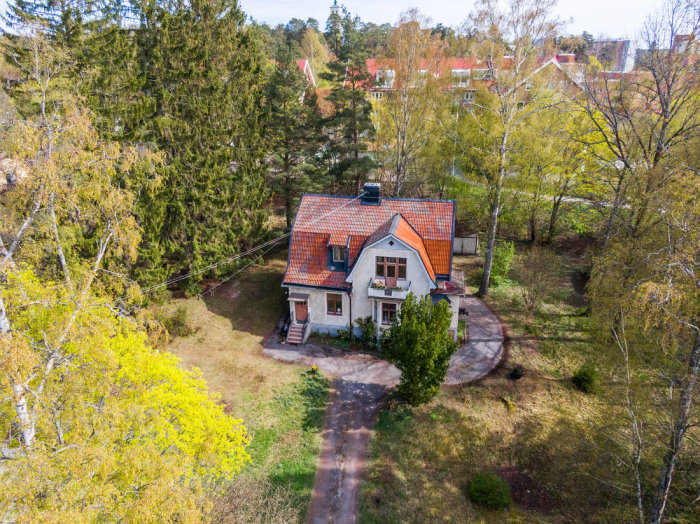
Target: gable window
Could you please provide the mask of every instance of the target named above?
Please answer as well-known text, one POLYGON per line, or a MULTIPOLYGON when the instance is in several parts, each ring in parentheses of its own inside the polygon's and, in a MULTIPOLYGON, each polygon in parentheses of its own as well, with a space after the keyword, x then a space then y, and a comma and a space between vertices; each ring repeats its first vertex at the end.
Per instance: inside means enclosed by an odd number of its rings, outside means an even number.
POLYGON ((342 294, 329 293, 326 295, 327 301, 327 314, 329 315, 342 316, 342 294))
POLYGON ((343 247, 337 246, 333 246, 332 249, 332 259, 334 263, 343 263, 345 260, 345 248, 343 247))
POLYGON ((391 303, 383 302, 382 305, 382 324, 386 325, 390 325, 396 321, 397 306, 395 303, 391 303))
POLYGON ((388 257, 378 256, 376 259, 376 275, 377 277, 406 279, 406 258, 388 257))

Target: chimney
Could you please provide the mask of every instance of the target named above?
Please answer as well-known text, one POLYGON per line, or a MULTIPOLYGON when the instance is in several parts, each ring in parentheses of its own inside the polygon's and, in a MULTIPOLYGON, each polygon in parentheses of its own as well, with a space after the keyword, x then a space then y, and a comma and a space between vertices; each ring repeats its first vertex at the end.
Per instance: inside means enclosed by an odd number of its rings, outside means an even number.
POLYGON ((569 63, 574 63, 575 61, 575 54, 571 53, 565 53, 561 54, 557 54, 556 56, 557 60, 560 64, 569 63))
POLYGON ((380 184, 368 182, 364 184, 363 191, 363 195, 360 202, 364 205, 380 205, 381 201, 380 190, 380 184))

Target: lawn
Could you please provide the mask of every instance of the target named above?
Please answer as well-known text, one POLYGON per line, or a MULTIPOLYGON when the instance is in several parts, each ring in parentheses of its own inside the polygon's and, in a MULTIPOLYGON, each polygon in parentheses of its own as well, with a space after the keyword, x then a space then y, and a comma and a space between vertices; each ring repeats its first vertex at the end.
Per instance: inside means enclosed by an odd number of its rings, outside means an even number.
MULTIPOLYGON (((588 321, 580 271, 582 260, 569 250, 558 254, 544 303, 531 319, 526 315, 516 271, 511 274, 512 281, 494 289, 486 301, 502 320, 507 330, 506 359, 500 369, 477 384, 460 387, 444 387, 433 401, 418 408, 409 408, 393 400, 380 415, 371 448, 367 475, 361 489, 360 512, 362 522, 558 522, 608 520, 597 510, 610 497, 608 491, 591 477, 572 473, 572 465, 594 453, 582 422, 602 417, 597 397, 583 394, 574 388, 570 379, 574 371, 589 356, 590 346, 586 336, 588 321), (495 472, 509 482, 515 503, 510 509, 499 511, 483 509, 472 504, 465 495, 471 475, 482 470, 495 472), (526 374, 517 381, 507 376, 517 363, 523 366, 526 374)), ((455 257, 455 265, 464 269, 467 283, 478 270, 481 262, 475 257, 455 257)))
MULTIPOLYGON (((233 281, 217 288, 214 294, 202 300, 194 298, 173 300, 156 311, 159 316, 166 317, 180 307, 186 307, 189 328, 195 333, 181 337, 173 337, 164 348, 180 357, 182 366, 188 369, 199 367, 212 392, 220 394, 228 412, 243 421, 253 438, 248 450, 253 461, 240 476, 250 482, 259 482, 263 490, 281 488, 284 504, 290 504, 300 521, 304 520, 312 489, 321 438, 321 431, 329 385, 326 380, 301 368, 282 364, 262 355, 262 340, 271 332, 282 315, 286 305, 280 284, 286 265, 286 250, 267 255, 264 266, 245 271, 233 281)), ((264 501, 272 498, 263 493, 259 498, 264 501)), ((239 521, 246 521, 239 513, 239 521)), ((247 511, 237 507, 234 511, 247 511)), ((234 507, 237 501, 229 501, 234 507)))

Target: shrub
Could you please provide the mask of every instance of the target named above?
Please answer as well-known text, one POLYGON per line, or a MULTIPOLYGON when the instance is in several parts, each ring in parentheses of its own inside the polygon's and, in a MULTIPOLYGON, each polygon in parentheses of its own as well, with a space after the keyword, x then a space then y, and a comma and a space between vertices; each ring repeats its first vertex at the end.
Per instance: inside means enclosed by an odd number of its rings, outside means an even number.
POLYGON ((347 329, 338 329, 337 332, 337 339, 341 342, 350 342, 352 338, 352 328, 350 327, 347 329))
POLYGON ((190 325, 189 313, 186 307, 179 305, 171 315, 164 318, 162 322, 170 335, 182 337, 190 335, 194 332, 190 325))
POLYGON ((509 378, 513 380, 517 380, 523 377, 525 373, 523 366, 518 364, 512 368, 508 375, 509 378))
POLYGON ((367 316, 367 317, 355 319, 355 323, 360 329, 361 333, 359 338, 362 345, 369 349, 376 349, 377 345, 376 330, 376 326, 371 316, 367 316))
POLYGON ((575 386, 580 390, 586 393, 595 393, 598 391, 600 384, 599 373, 594 364, 583 364, 574 374, 572 380, 575 386))
POLYGON ((401 381, 397 389, 398 393, 410 404, 417 405, 427 402, 438 393, 440 384, 444 381, 448 367, 450 358, 456 349, 456 345, 448 331, 452 316, 447 301, 441 301, 434 305, 429 295, 418 300, 413 293, 409 293, 398 314, 398 321, 390 327, 390 339, 382 347, 384 353, 396 366, 401 372, 401 381))
POLYGON ((496 287, 506 282, 514 259, 514 244, 511 242, 504 242, 503 245, 494 248, 491 276, 491 281, 496 287))
POLYGON ((471 502, 478 505, 491 509, 504 509, 509 507, 512 502, 509 486, 504 480, 495 474, 490 472, 477 472, 473 476, 468 489, 468 495, 471 502))
MULTIPOLYGON (((502 246, 498 246, 494 247, 490 280, 490 285, 497 287, 509 282, 508 275, 511 269, 513 262, 515 253, 514 244, 511 242, 504 242, 502 246)), ((483 268, 474 279, 473 283, 477 285, 480 283, 483 277, 483 268)))

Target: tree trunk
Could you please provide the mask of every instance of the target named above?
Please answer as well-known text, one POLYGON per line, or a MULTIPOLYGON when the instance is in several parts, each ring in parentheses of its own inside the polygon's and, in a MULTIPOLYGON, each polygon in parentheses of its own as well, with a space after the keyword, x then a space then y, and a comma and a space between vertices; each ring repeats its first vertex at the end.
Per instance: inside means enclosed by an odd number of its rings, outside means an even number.
POLYGON ((487 248, 482 279, 478 293, 480 297, 486 296, 488 292, 493 259, 493 253, 495 245, 495 238, 497 230, 497 225, 499 213, 501 188, 499 186, 495 191, 494 199, 491 205, 490 217, 488 235, 487 248))
POLYGON ((13 384, 12 389, 15 407, 19 422, 21 436, 24 443, 29 448, 33 443, 35 432, 35 427, 32 421, 27 404, 25 391, 22 385, 13 384))
POLYGON ((52 224, 52 228, 57 251, 62 270, 64 274, 64 278, 67 287, 72 293, 73 289, 73 285, 70 276, 69 270, 61 243, 60 238, 54 204, 54 197, 52 194, 50 201, 50 213, 52 224))
POLYGON ((11 327, 6 311, 4 303, 2 297, 0 297, 0 334, 10 333, 11 327))
POLYGON ((556 225, 556 221, 561 202, 561 197, 555 197, 553 201, 552 210, 550 216, 549 226, 546 241, 547 244, 551 244, 553 242, 555 231, 556 225))
POLYGON ((530 215, 528 227, 529 231, 529 240, 532 245, 536 242, 536 223, 535 210, 533 209, 530 215))
POLYGON ((662 522, 667 503, 676 462, 681 451, 684 438, 687 428, 693 399, 697 385, 700 366, 700 332, 696 335, 688 366, 689 370, 687 381, 681 392, 679 403, 679 412, 674 423, 670 444, 663 462, 662 470, 652 503, 650 518, 651 524, 658 524, 662 522))

